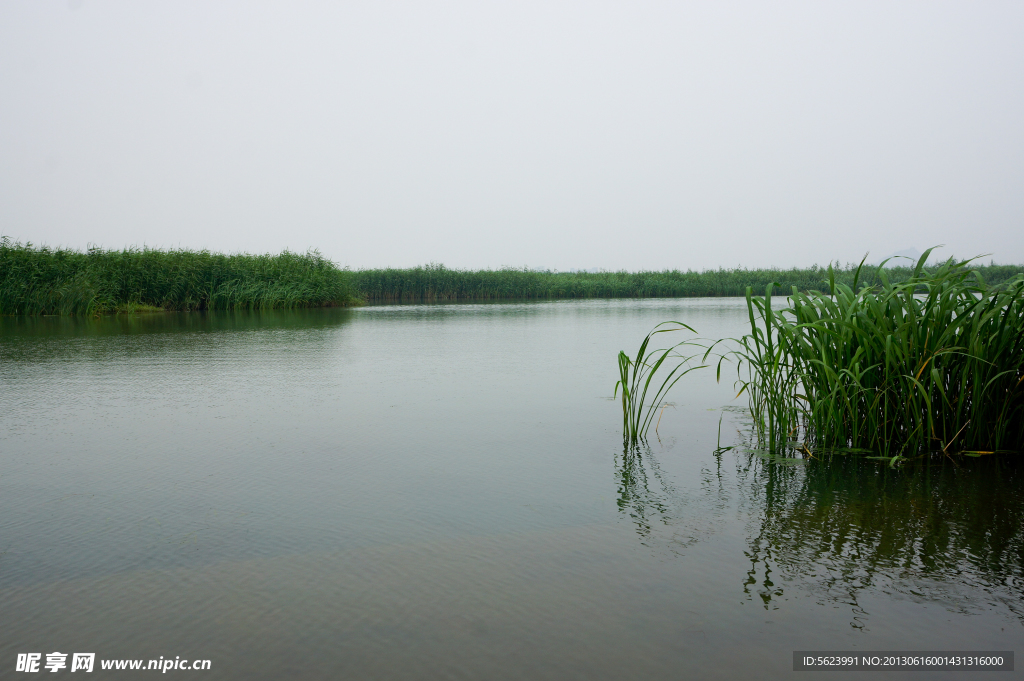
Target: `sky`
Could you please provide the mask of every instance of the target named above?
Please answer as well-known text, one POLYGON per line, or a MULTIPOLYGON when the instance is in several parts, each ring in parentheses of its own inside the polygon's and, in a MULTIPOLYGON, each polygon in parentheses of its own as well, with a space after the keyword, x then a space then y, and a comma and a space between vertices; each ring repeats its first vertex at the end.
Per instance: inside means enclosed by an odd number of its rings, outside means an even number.
POLYGON ((166 0, 1 0, 0 5, 0 235, 50 246, 191 248, 235 252, 317 251, 352 269, 441 263, 454 268, 657 269, 785 267, 879 259, 897 251, 944 244, 939 254, 1024 264, 1024 2, 884 2, 472 1, 255 2, 166 0))

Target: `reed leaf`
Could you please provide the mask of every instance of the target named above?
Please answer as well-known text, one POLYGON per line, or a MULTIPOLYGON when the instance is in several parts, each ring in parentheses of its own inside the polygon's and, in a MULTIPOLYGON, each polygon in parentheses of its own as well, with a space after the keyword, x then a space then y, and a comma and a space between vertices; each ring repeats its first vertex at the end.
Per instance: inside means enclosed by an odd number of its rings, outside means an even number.
POLYGON ((680 355, 679 348, 698 347, 704 351, 703 358, 707 358, 707 350, 694 340, 684 340, 669 347, 647 350, 650 343, 656 334, 684 331, 696 332, 683 322, 670 321, 659 324, 644 338, 634 359, 621 350, 618 356, 619 380, 615 385, 614 395, 618 396, 620 392, 623 415, 623 437, 626 444, 635 445, 645 440, 657 410, 670 389, 685 375, 706 365, 694 365, 693 360, 702 354, 680 355), (655 381, 656 374, 661 382, 655 381))

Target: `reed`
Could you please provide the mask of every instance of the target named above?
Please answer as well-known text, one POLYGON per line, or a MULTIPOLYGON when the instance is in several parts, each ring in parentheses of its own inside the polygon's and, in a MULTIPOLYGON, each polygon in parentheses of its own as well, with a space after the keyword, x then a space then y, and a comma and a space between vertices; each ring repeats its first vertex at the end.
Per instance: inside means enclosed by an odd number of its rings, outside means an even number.
MULTIPOLYGON (((581 272, 538 271, 510 268, 494 270, 457 270, 434 264, 410 269, 374 269, 353 271, 353 285, 368 302, 403 303, 485 300, 536 300, 557 299, 745 296, 747 287, 763 292, 769 284, 779 284, 776 294, 787 292, 793 288, 804 291, 820 288, 830 269, 837 283, 852 285, 857 269, 856 264, 786 269, 723 269, 699 271, 581 272)), ((974 267, 991 284, 1003 282, 1024 271, 1022 266, 991 265, 974 267)), ((913 276, 913 267, 886 267, 885 274, 891 282, 902 282, 913 276)), ((874 270, 861 272, 861 284, 881 285, 880 277, 874 270)))
POLYGON ((851 286, 827 279, 828 293, 791 291, 788 308, 775 313, 768 294, 760 298, 746 292, 751 332, 739 340, 734 355, 747 372, 740 389, 747 394, 759 440, 772 452, 788 448, 807 452, 847 449, 865 450, 893 461, 930 452, 980 455, 1019 450, 1024 436, 1024 277, 1018 276, 1000 285, 989 285, 970 261, 948 261, 929 272, 924 268, 927 251, 907 280, 894 284, 883 269, 877 270, 878 285, 860 285, 858 275, 851 286))
POLYGON ((111 312, 134 312, 150 310, 266 309, 345 305, 361 302, 351 282, 351 275, 314 251, 304 254, 286 252, 276 255, 225 254, 186 250, 128 249, 117 251, 92 248, 86 252, 21 244, 4 237, 0 242, 0 314, 90 315, 111 312))
MULTIPOLYGON (((791 290, 786 308, 773 307, 774 284, 766 285, 764 296, 755 296, 750 286, 746 292, 750 332, 739 338, 705 343, 704 362, 718 343, 731 342, 732 348, 718 355, 718 376, 725 362, 736 362, 738 395, 746 394, 758 447, 774 455, 797 451, 806 456, 837 450, 863 451, 894 462, 930 452, 975 456, 1020 450, 1024 435, 1024 274, 993 286, 970 261, 948 261, 930 271, 925 269, 929 248, 904 281, 894 282, 883 266, 863 278, 863 263, 854 270, 851 284, 841 283, 831 267, 824 282, 828 292, 791 290)), ((645 389, 667 356, 653 362, 645 355, 649 334, 632 366, 623 352, 619 354, 620 382, 624 386, 630 366, 642 367, 645 389)), ((636 417, 635 388, 629 398, 623 393, 624 437, 636 441, 650 422, 636 417)), ((664 382, 656 400, 679 379, 664 382)))
MULTIPOLYGON (((685 340, 667 348, 647 350, 652 338, 658 334, 675 332, 687 330, 693 332, 692 328, 680 322, 665 322, 660 324, 645 337, 635 357, 631 359, 625 352, 620 351, 618 358, 620 380, 616 383, 614 397, 620 393, 623 413, 623 438, 628 445, 636 445, 645 440, 657 409, 670 389, 686 374, 705 366, 692 363, 699 354, 684 355, 679 352, 680 348, 696 346, 695 341, 685 340), (659 382, 653 378, 664 365, 668 371, 666 375, 663 371, 659 382)), ((702 347, 703 357, 707 356, 706 349, 702 347)))

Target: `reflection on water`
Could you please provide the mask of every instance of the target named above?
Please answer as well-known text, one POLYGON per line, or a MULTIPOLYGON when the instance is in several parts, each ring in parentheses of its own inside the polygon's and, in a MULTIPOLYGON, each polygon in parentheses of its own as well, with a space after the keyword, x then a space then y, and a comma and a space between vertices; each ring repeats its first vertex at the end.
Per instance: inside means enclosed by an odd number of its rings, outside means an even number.
POLYGON ((344 308, 318 308, 289 310, 168 312, 131 315, 111 315, 99 317, 67 316, 0 316, 0 347, 20 339, 90 338, 159 333, 200 333, 278 329, 302 329, 331 327, 351 320, 356 311, 344 308))
POLYGON ((282 346, 343 326, 352 320, 353 311, 344 308, 290 310, 198 312, 176 312, 96 317, 27 316, 17 317, 0 317, 0 364, 24 362, 35 364, 58 361, 101 361, 115 355, 130 357, 145 355, 156 356, 176 351, 194 354, 206 351, 221 352, 229 338, 257 334, 263 341, 277 339, 282 346))
POLYGON ((700 466, 700 489, 681 489, 663 469, 651 447, 647 445, 635 446, 626 445, 616 460, 617 505, 621 516, 627 518, 633 525, 642 545, 652 549, 666 549, 672 553, 683 555, 687 549, 715 534, 716 517, 725 512, 729 499, 721 471, 721 450, 714 453, 714 466, 700 466))
POLYGON ((616 463, 616 476, 618 485, 617 504, 621 512, 631 518, 641 539, 646 541, 650 539, 652 531, 652 523, 659 523, 664 526, 671 526, 674 514, 671 508, 671 501, 668 496, 673 489, 666 483, 655 458, 648 447, 626 446, 616 463), (655 487, 652 491, 651 478, 655 480, 655 487))
POLYGON ((780 610, 794 591, 810 595, 821 604, 846 604, 854 614, 851 625, 859 628, 866 615, 859 602, 862 592, 883 593, 890 597, 941 603, 944 607, 967 615, 996 604, 1024 619, 1024 499, 1020 493, 1024 480, 1024 466, 1018 457, 920 460, 896 468, 852 454, 810 459, 776 459, 745 449, 718 448, 712 455, 715 465, 702 466, 700 490, 681 491, 664 471, 650 447, 626 447, 616 461, 617 503, 621 516, 630 520, 642 545, 677 553, 714 534, 714 526, 700 523, 723 511, 734 494, 736 506, 749 512, 744 557, 749 564, 742 586, 743 597, 769 610, 780 610), (731 485, 722 464, 725 457, 733 457, 733 480, 731 485))
POLYGON ((800 467, 777 465, 748 454, 743 488, 748 506, 758 508, 751 530, 747 555, 751 565, 744 590, 768 608, 778 608, 784 582, 796 581, 813 589, 821 599, 857 606, 860 593, 866 589, 883 591, 894 597, 938 601, 955 610, 971 612, 996 601, 1023 618, 1020 600, 1024 593, 1024 501, 1019 493, 1024 472, 1018 457, 955 460, 945 457, 914 462, 898 469, 851 455, 812 460, 800 467), (964 589, 974 587, 974 596, 966 598, 964 589), (989 603, 976 601, 984 593, 989 603))

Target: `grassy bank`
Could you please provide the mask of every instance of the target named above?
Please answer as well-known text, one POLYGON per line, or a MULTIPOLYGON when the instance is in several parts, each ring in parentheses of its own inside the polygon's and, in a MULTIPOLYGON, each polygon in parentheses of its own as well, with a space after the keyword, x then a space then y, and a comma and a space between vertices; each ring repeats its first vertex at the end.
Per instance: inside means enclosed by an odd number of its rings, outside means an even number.
MULTIPOLYGON (((781 284, 780 292, 821 289, 828 274, 827 268, 733 270, 621 272, 558 272, 511 269, 469 271, 451 269, 436 265, 406 269, 370 269, 353 272, 353 285, 368 302, 427 302, 473 300, 682 297, 699 297, 744 296, 747 286, 762 292, 772 281, 781 284)), ((973 267, 991 284, 1001 283, 1024 271, 1024 266, 987 265, 973 267)), ((913 276, 913 263, 906 261, 907 267, 886 268, 890 281, 901 282, 913 276)), ((833 267, 837 283, 852 285, 856 266, 833 267)), ((874 285, 882 283, 874 271, 862 274, 862 282, 874 285)))
POLYGON ((0 314, 48 314, 71 315, 158 310, 261 309, 331 306, 359 303, 359 297, 351 282, 351 274, 315 253, 299 254, 287 252, 276 255, 224 255, 205 251, 134 249, 119 251, 91 249, 87 252, 15 243, 6 238, 0 241, 0 314))

